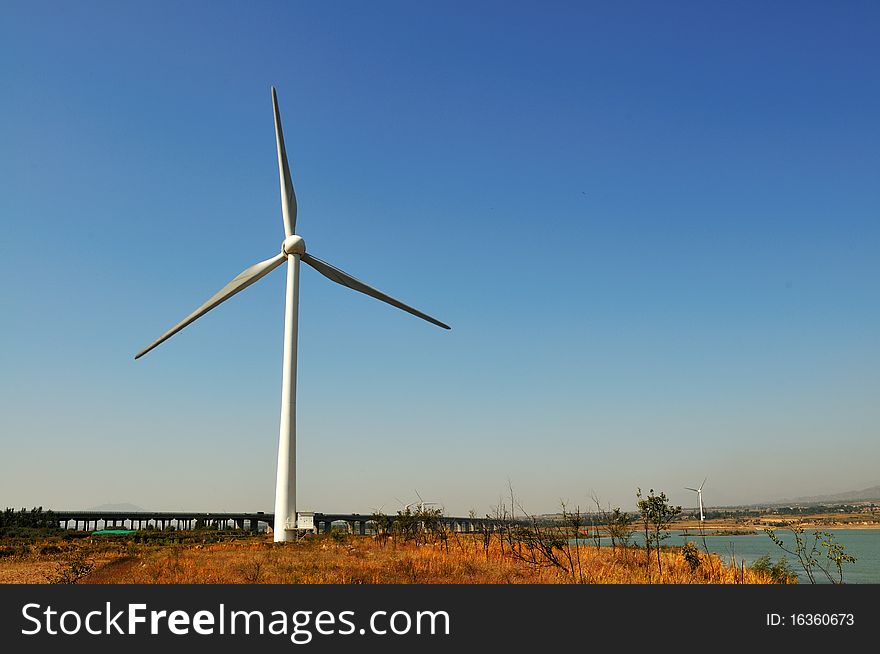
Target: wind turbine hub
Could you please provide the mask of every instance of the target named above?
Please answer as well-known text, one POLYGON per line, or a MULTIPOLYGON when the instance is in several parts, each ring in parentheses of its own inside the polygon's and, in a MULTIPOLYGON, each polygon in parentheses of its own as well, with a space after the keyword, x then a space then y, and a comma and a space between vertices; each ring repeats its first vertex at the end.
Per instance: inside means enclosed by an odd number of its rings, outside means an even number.
POLYGON ((306 250, 305 243, 301 236, 295 235, 288 236, 282 243, 282 251, 288 255, 296 254, 301 255, 305 254, 306 250))

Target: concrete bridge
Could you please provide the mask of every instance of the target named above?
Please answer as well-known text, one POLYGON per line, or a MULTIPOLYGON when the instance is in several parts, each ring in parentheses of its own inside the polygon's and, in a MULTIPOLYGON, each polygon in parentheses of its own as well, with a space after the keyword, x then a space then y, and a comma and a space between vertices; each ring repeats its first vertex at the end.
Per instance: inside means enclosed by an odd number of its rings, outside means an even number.
MULTIPOLYGON (((162 530, 171 527, 180 530, 190 530, 202 528, 231 529, 245 529, 255 532, 262 531, 274 524, 274 513, 180 512, 83 511, 52 510, 61 528, 89 531, 103 529, 132 529, 137 530, 149 528, 162 530)), ((377 533, 378 527, 373 516, 365 514, 335 514, 313 513, 314 528, 306 531, 317 533, 329 533, 335 525, 343 528, 350 534, 364 535, 377 533)), ((492 521, 484 518, 465 518, 444 516, 439 519, 449 530, 462 533, 481 532, 494 527, 492 521)), ((397 516, 389 515, 389 520, 394 521, 397 516)))
POLYGON ((144 512, 122 511, 78 511, 52 510, 61 528, 89 531, 103 529, 164 529, 171 527, 181 530, 189 530, 210 527, 221 529, 235 528, 256 531, 261 530, 260 523, 272 524, 274 515, 261 513, 183 512, 144 512))

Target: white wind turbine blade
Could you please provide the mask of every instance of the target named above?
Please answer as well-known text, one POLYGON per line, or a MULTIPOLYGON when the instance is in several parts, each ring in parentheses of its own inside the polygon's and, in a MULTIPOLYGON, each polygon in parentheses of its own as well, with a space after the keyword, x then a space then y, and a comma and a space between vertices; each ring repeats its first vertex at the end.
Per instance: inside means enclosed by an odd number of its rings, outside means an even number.
POLYGON ((699 487, 699 489, 697 490, 701 491, 707 479, 707 477, 706 477, 699 487))
POLYGON ((693 491, 695 492, 699 492, 698 489, 687 487, 683 487, 687 490, 693 491))
POLYGON ((286 237, 295 234, 297 214, 297 204, 291 177, 287 155, 284 142, 282 128, 275 87, 271 89, 272 95, 275 129, 280 182, 282 211, 286 237))
POLYGON ((257 281, 282 264, 287 260, 287 255, 282 252, 272 258, 256 264, 243 271, 213 296, 192 313, 136 355, 136 360, 218 305, 257 281))
POLYGON ((391 297, 364 283, 345 272, 305 252, 300 259, 332 281, 380 300, 445 329, 450 330, 449 326, 391 297))

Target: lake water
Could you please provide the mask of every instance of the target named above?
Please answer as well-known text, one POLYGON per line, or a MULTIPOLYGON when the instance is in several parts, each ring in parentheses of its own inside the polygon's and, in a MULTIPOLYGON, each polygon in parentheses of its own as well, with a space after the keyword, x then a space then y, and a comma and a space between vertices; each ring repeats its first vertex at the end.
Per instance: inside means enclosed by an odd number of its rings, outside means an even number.
MULTIPOLYGON (((728 564, 734 556, 739 566, 744 560, 747 567, 762 556, 770 556, 773 563, 785 555, 791 569, 798 573, 800 583, 810 583, 796 557, 783 551, 762 531, 746 535, 705 535, 705 542, 710 552, 718 553, 728 564)), ((880 583, 880 529, 838 529, 829 531, 834 535, 835 541, 845 546, 845 553, 856 557, 856 563, 844 564, 844 583, 880 583)), ((663 545, 681 546, 690 541, 696 542, 700 552, 704 551, 703 541, 698 531, 669 530, 670 537, 663 541, 663 545)), ((776 532, 788 549, 795 551, 794 538, 791 533, 780 530, 776 532)), ((817 583, 829 583, 827 577, 817 569, 814 574, 817 583)), ((644 534, 634 533, 632 542, 644 546, 644 534)), ((832 573, 836 572, 833 562, 826 560, 823 553, 819 558, 822 563, 828 562, 832 573)), ((808 538, 807 547, 813 543, 812 531, 806 530, 803 536, 808 538)), ((610 545, 610 539, 602 538, 601 545, 610 545)), ((589 539, 586 543, 593 544, 595 540, 589 539)))

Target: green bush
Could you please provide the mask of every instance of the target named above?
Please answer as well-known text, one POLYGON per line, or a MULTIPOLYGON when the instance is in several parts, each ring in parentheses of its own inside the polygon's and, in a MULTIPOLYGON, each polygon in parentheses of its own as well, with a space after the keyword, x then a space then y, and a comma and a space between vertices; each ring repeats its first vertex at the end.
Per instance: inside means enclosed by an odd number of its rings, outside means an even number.
POLYGON ((792 584, 797 582, 797 575, 790 567, 785 557, 781 557, 776 563, 772 563, 770 555, 765 555, 756 560, 750 567, 752 571, 769 576, 774 583, 781 584, 792 584))
POLYGON ((689 566, 692 572, 698 568, 702 562, 697 545, 692 541, 688 541, 682 548, 682 555, 689 566))

